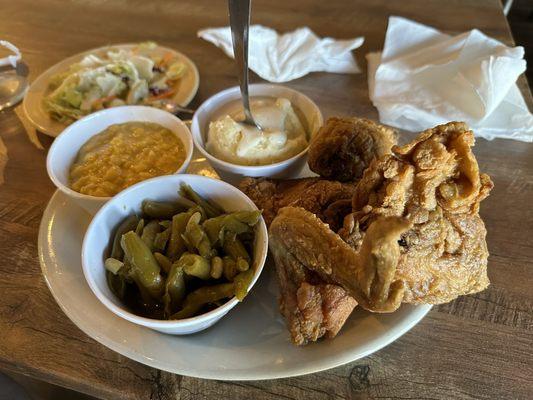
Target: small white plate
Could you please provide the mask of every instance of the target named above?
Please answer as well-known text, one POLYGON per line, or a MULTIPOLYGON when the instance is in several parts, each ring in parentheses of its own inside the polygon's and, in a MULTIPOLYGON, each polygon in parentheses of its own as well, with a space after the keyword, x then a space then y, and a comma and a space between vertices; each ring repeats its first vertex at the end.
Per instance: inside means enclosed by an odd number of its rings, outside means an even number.
MULTIPOLYGON (((90 216, 58 190, 53 196, 43 216, 39 232, 38 252, 44 277, 56 301, 68 317, 83 331, 98 342, 127 357, 153 367, 182 375, 219 380, 252 380, 280 378, 307 374, 335 367, 364 357, 391 343, 418 323, 432 307, 428 305, 403 305, 396 312, 389 314, 371 314, 357 307, 335 340, 325 340, 302 347, 296 347, 290 342, 289 335, 278 309, 278 291, 274 268, 268 261, 261 276, 248 297, 217 324, 203 332, 183 337, 167 335, 136 325, 117 316, 100 303, 91 291, 83 275, 81 263, 81 246, 85 231, 90 221, 90 216)), ((213 176, 212 170, 206 166, 205 159, 194 159, 188 171, 213 176)))
MULTIPOLYGON (((53 137, 57 136, 66 128, 67 124, 62 123, 51 118, 43 106, 43 99, 49 92, 48 85, 52 76, 67 70, 69 66, 80 61, 88 54, 104 55, 108 50, 118 50, 122 49, 127 50, 139 45, 137 44, 118 44, 89 50, 67 58, 56 64, 41 74, 31 85, 23 101, 23 108, 29 120, 35 128, 41 132, 53 137)), ((184 76, 180 81, 179 89, 171 100, 182 106, 187 106, 195 96, 199 86, 199 74, 196 65, 185 55, 167 47, 159 46, 152 50, 153 54, 161 56, 168 52, 172 53, 175 58, 183 62, 187 66, 187 70, 184 76)))

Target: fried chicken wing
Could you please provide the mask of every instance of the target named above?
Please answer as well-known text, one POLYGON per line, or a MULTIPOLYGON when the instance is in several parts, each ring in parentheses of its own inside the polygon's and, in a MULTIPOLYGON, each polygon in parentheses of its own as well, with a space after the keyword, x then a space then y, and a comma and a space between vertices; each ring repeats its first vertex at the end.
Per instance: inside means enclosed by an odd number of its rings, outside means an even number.
POLYGON ((245 178, 238 187, 263 211, 263 217, 269 226, 280 208, 288 206, 301 207, 315 214, 323 221, 327 223, 335 230, 340 228, 344 216, 351 211, 351 200, 355 191, 355 185, 351 183, 344 183, 315 178, 308 178, 289 180, 275 180, 263 178, 245 178))
POLYGON ((398 243, 400 235, 408 229, 410 224, 406 219, 395 217, 383 218, 373 223, 366 233, 359 252, 355 250, 313 214, 301 208, 287 207, 280 210, 270 227, 269 245, 277 265, 279 260, 283 257, 293 258, 308 269, 315 272, 326 282, 334 282, 342 287, 366 309, 376 312, 388 312, 396 310, 403 298, 404 284, 395 278, 395 272, 400 254, 398 243))
POLYGON ((391 147, 396 144, 395 132, 389 128, 364 118, 342 118, 334 117, 329 119, 310 142, 308 162, 310 169, 324 178, 341 181, 351 181, 359 179, 372 160, 379 158, 386 154, 390 154, 391 147))
POLYGON ((340 285, 365 309, 376 312, 390 312, 398 308, 401 302, 438 304, 452 300, 461 295, 478 292, 489 284, 486 272, 488 253, 485 239, 486 231, 478 212, 480 203, 489 193, 492 183, 487 175, 480 174, 476 160, 471 151, 474 141, 473 134, 464 123, 450 123, 425 131, 411 143, 401 147, 395 146, 392 154, 373 161, 356 188, 352 201, 353 212, 345 217, 343 226, 337 234, 311 213, 303 209, 288 207, 281 210, 270 226, 270 246, 278 261, 286 253, 308 269, 315 272, 323 281, 340 285))

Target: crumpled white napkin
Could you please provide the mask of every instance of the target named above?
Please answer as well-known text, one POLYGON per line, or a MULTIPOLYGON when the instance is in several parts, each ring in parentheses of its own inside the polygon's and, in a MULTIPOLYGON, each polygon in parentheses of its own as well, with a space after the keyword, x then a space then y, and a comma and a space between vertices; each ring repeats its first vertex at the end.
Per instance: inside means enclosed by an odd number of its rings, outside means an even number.
MULTIPOLYGON (((351 51, 361 46, 364 41, 363 37, 347 40, 338 40, 330 38, 320 38, 306 26, 281 35, 274 30, 260 25, 251 25, 249 32, 249 67, 263 79, 273 82, 286 82, 304 76, 310 72, 319 71, 338 73, 356 73, 360 71, 351 51)), ((234 58, 232 44, 231 31, 229 27, 203 29, 198 32, 199 37, 212 43, 223 50, 229 57, 234 58)))
POLYGON ((454 120, 467 122, 477 135, 490 140, 497 137, 533 142, 533 118, 516 84, 517 77, 525 71, 524 49, 520 47, 510 48, 476 30, 452 37, 427 26, 398 17, 390 17, 383 52, 367 54, 370 97, 379 112, 380 122, 396 127, 412 131, 419 131, 454 120))

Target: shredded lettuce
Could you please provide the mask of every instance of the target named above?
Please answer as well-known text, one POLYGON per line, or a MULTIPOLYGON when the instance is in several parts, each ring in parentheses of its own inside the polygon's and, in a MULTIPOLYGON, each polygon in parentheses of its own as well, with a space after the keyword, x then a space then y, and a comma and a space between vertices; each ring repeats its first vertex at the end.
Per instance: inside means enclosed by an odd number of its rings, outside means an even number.
POLYGON ((173 88, 177 80, 182 78, 186 70, 185 64, 170 58, 168 54, 162 55, 156 52, 157 46, 154 42, 146 42, 140 44, 132 50, 108 50, 104 56, 93 54, 86 55, 79 63, 71 65, 68 70, 52 77, 49 83, 48 94, 43 101, 44 107, 53 119, 69 123, 101 108, 117 106, 127 104, 146 104, 159 107, 162 98, 170 97, 174 92, 173 88))
POLYGON ((186 68, 185 64, 181 62, 174 62, 174 63, 170 65, 166 73, 166 77, 170 80, 175 80, 180 78, 184 75, 186 68))

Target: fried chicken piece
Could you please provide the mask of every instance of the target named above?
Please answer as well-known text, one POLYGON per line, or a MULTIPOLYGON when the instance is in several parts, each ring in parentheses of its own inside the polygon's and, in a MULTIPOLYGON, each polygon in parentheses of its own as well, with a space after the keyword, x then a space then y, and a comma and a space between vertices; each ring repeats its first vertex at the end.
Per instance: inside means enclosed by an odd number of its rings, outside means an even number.
POLYGON ((488 253, 485 239, 486 231, 478 212, 480 203, 489 193, 492 183, 487 175, 479 173, 477 162, 471 151, 474 141, 473 133, 462 123, 450 123, 425 131, 411 143, 401 147, 395 146, 392 154, 373 161, 358 184, 352 201, 353 213, 346 216, 343 228, 337 234, 312 214, 302 209, 286 207, 280 211, 270 226, 270 248, 278 254, 288 253, 306 268, 316 272, 323 280, 339 284, 365 309, 376 312, 390 312, 398 308, 401 302, 438 304, 452 300, 461 295, 478 292, 489 284, 486 272, 488 253))
POLYGON ((395 271, 400 255, 398 243, 400 235, 406 231, 410 225, 406 219, 396 217, 382 218, 371 225, 365 235, 359 253, 313 214, 301 208, 287 207, 280 210, 270 227, 269 245, 277 265, 282 257, 293 258, 307 269, 316 272, 318 276, 326 282, 334 282, 341 286, 366 309, 376 312, 388 312, 397 309, 403 297, 403 283, 395 279, 395 271))
MULTIPOLYGON (((280 311, 285 318, 294 344, 303 345, 323 337, 332 338, 338 333, 357 303, 344 289, 335 284, 329 283, 305 267, 287 252, 277 252, 272 247, 280 288, 280 311)), ((343 217, 351 211, 351 201, 355 188, 354 184, 346 184, 315 178, 308 178, 282 181, 263 178, 245 178, 239 185, 241 190, 250 197, 258 207, 263 210, 263 216, 268 226, 277 214, 279 209, 290 205, 302 207, 317 215, 333 229, 337 230, 342 224, 343 217)))
POLYGON ((351 181, 359 179, 372 160, 379 158, 391 152, 391 147, 396 144, 396 135, 392 129, 363 118, 344 118, 332 117, 327 120, 326 124, 322 126, 310 143, 308 162, 310 169, 324 178, 339 181, 351 181))
POLYGON ((278 252, 279 247, 273 247, 272 251, 275 261, 278 278, 280 285, 280 311, 285 318, 290 332, 292 341, 297 345, 303 345, 316 340, 323 336, 330 338, 335 337, 357 304, 353 298, 347 295, 345 290, 337 285, 326 283, 314 273, 306 268, 288 252, 282 251, 278 252))
POLYGON ((477 162, 471 150, 474 143, 474 136, 464 123, 452 122, 423 132, 417 139, 407 145, 393 148, 394 155, 375 162, 368 169, 357 187, 352 204, 354 213, 346 217, 344 228, 338 233, 357 250, 360 246, 367 226, 385 216, 402 216, 412 221, 412 228, 401 237, 401 256, 396 271, 396 277, 405 283, 404 302, 438 304, 450 301, 462 295, 478 292, 486 288, 489 283, 486 271, 488 255, 485 226, 479 215, 479 204, 488 194, 493 185, 487 174, 480 174, 477 162))
POLYGON ((337 230, 342 226, 343 217, 351 211, 351 200, 355 191, 355 185, 351 183, 343 183, 316 178, 309 178, 289 180, 275 180, 264 178, 245 178, 239 185, 240 189, 256 204, 258 208, 263 210, 263 216, 268 226, 281 208, 287 206, 296 206, 301 207, 315 214, 323 221, 329 224, 332 229, 337 230))

